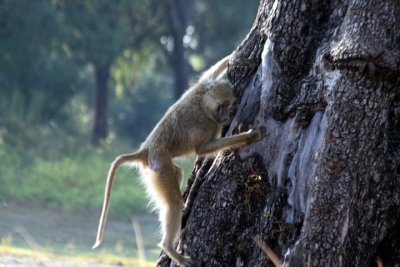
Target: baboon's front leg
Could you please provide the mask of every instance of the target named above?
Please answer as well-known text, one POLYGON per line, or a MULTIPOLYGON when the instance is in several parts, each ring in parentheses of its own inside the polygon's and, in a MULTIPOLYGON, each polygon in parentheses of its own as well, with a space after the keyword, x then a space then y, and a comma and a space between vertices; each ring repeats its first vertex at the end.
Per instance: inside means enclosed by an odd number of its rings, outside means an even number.
POLYGON ((258 140, 261 138, 261 134, 259 130, 250 130, 240 134, 222 138, 214 139, 204 144, 196 149, 196 153, 201 155, 202 154, 207 154, 231 148, 235 148, 244 145, 258 140))

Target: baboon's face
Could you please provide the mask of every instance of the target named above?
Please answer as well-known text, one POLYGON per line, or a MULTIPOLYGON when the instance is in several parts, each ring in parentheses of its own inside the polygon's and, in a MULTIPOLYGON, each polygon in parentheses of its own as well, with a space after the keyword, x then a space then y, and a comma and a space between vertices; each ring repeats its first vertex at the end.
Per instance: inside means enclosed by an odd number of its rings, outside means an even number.
POLYGON ((216 118, 218 122, 225 124, 229 123, 233 118, 236 112, 236 106, 235 102, 221 102, 223 103, 219 103, 216 112, 216 118))
POLYGON ((204 104, 206 113, 210 114, 212 119, 219 123, 226 124, 230 122, 233 118, 236 112, 236 98, 233 93, 231 87, 229 83, 225 81, 219 81, 211 84, 207 86, 207 90, 204 99, 204 104))

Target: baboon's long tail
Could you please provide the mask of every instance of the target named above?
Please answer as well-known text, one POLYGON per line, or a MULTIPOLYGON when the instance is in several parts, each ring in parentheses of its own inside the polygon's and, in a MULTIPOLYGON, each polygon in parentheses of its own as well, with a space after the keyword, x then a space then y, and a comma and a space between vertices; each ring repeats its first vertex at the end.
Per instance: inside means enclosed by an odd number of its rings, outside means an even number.
POLYGON ((102 212, 99 223, 96 241, 92 248, 94 249, 99 246, 103 238, 106 220, 108 212, 111 194, 113 182, 117 171, 119 167, 125 163, 134 162, 140 162, 145 163, 146 159, 146 150, 141 150, 137 152, 130 154, 126 154, 118 156, 112 163, 108 173, 107 180, 105 188, 105 192, 103 205, 102 212))

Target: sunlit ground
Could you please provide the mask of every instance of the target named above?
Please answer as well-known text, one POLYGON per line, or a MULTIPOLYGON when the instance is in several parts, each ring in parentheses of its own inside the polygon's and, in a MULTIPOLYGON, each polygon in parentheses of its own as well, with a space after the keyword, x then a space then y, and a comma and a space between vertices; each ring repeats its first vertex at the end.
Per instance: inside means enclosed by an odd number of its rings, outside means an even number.
POLYGON ((142 237, 138 240, 135 235, 133 224, 129 222, 123 222, 110 219, 107 224, 105 236, 102 245, 95 250, 90 249, 94 242, 97 228, 97 215, 90 214, 84 215, 74 215, 38 208, 15 205, 1 205, 0 210, 0 267, 45 266, 139 266, 153 266, 159 254, 159 250, 156 245, 158 241, 158 223, 155 215, 143 214, 134 218, 137 222, 142 237), (144 248, 139 258, 138 243, 141 243, 144 248))

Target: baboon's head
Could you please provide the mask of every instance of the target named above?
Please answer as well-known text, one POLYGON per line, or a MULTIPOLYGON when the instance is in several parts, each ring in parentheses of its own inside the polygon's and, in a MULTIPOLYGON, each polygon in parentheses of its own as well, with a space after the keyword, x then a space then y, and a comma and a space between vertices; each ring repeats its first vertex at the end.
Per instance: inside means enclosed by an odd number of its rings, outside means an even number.
POLYGON ((225 124, 229 123, 232 119, 236 112, 236 98, 234 94, 231 86, 229 82, 225 80, 221 80, 217 81, 211 82, 205 85, 205 92, 204 96, 202 100, 202 106, 204 110, 208 117, 215 121, 219 123, 225 124))

